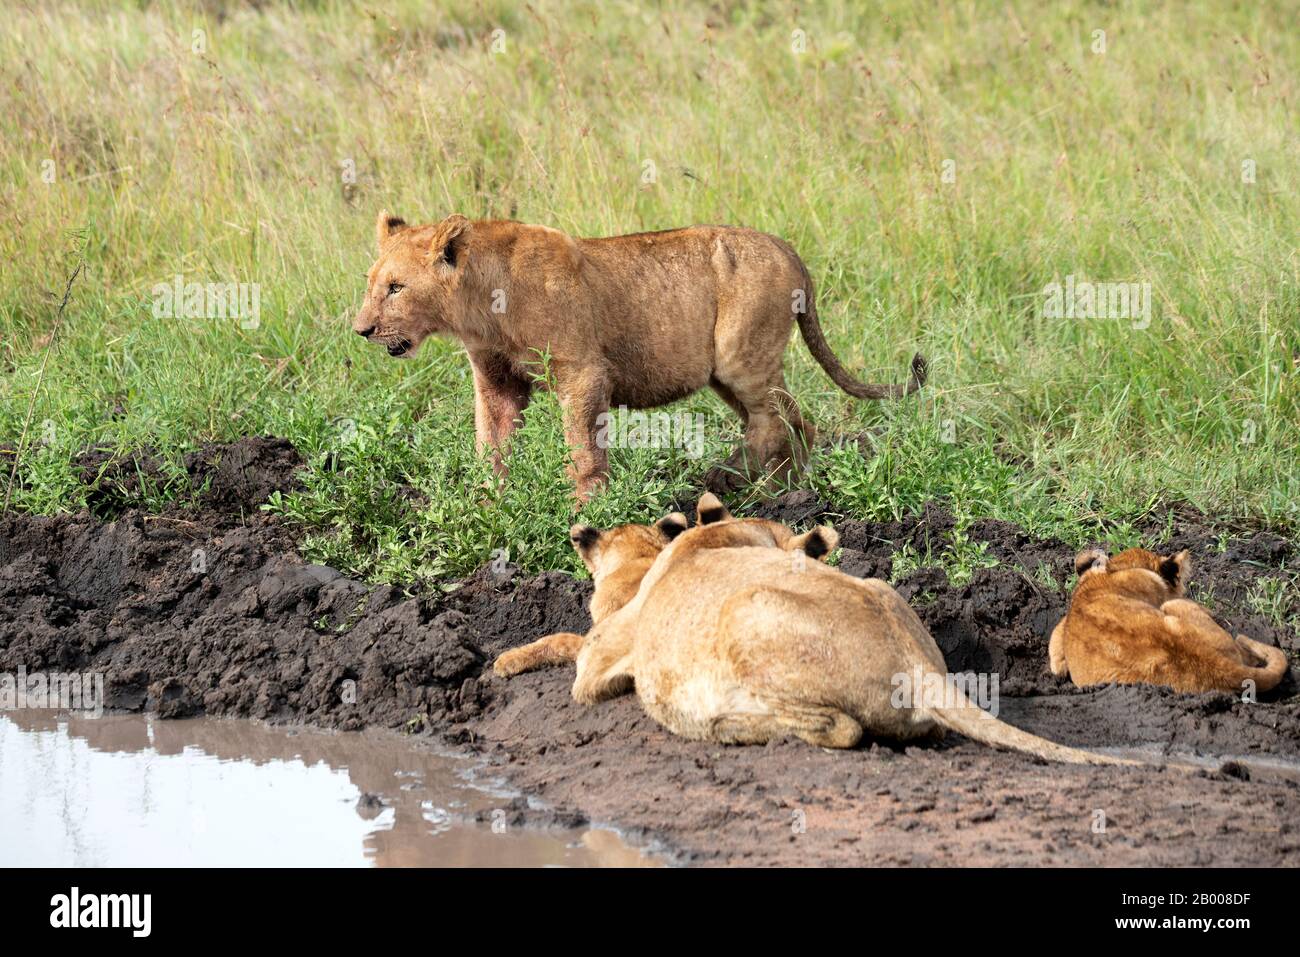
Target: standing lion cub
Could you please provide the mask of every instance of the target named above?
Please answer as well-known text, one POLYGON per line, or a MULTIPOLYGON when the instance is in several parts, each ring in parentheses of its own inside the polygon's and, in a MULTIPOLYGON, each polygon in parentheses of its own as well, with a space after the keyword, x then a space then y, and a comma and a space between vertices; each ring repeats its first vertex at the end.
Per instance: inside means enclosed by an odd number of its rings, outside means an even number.
POLYGON ((1253 681, 1255 690, 1268 692, 1286 676, 1289 664, 1285 652, 1238 634, 1234 639, 1201 605, 1182 596, 1191 564, 1186 550, 1167 558, 1142 549, 1129 549, 1112 558, 1096 549, 1082 552, 1075 560, 1079 580, 1067 614, 1053 631, 1049 645, 1049 664, 1053 674, 1069 677, 1080 687, 1111 682, 1165 685, 1181 692, 1223 691, 1240 694, 1253 681))
POLYGON ((795 320, 812 354, 838 387, 858 398, 900 397, 918 390, 926 379, 926 360, 916 354, 907 386, 860 383, 847 372, 826 343, 818 321, 812 281, 801 259, 785 241, 747 228, 703 226, 599 239, 578 239, 546 227, 501 221, 475 221, 455 214, 434 225, 410 226, 382 212, 377 223, 378 258, 369 271, 364 303, 352 325, 355 332, 386 347, 392 357, 412 356, 429 334, 449 334, 464 343, 474 375, 476 442, 502 473, 509 439, 529 402, 540 355, 550 355, 549 373, 563 409, 577 495, 583 500, 607 478, 607 455, 598 438, 598 418, 613 407, 647 408, 670 403, 708 385, 743 419, 744 443, 707 480, 717 490, 734 487, 768 470, 784 473, 800 463, 815 434, 787 389, 781 365, 795 320))

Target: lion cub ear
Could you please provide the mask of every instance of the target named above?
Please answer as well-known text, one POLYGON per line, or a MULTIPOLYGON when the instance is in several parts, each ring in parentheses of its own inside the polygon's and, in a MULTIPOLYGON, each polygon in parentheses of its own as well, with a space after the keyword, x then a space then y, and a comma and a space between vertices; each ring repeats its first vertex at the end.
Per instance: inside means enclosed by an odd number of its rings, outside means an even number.
POLYGON ((1159 568, 1159 573, 1171 589, 1181 594, 1188 576, 1191 571, 1191 559, 1188 551, 1184 549, 1175 555, 1162 559, 1159 568))
POLYGON ((461 258, 468 240, 471 227, 471 222, 461 214, 452 214, 436 225, 429 247, 429 254, 436 261, 442 261, 453 268, 457 266, 461 258))
POLYGON ((787 551, 801 550, 809 557, 814 559, 823 560, 835 549, 839 541, 839 534, 831 525, 824 525, 790 539, 785 546, 787 551))
POLYGON ((584 524, 574 524, 570 530, 570 541, 577 553, 585 559, 601 536, 600 530, 584 524))
POLYGON ((655 526, 663 535, 670 542, 687 529, 688 521, 685 515, 680 512, 673 512, 656 522, 655 526))
POLYGON ((389 214, 386 210, 381 210, 378 216, 376 226, 376 245, 381 249, 387 240, 394 234, 407 226, 406 222, 400 217, 389 214))
POLYGON ((714 524, 731 518, 731 514, 725 505, 712 492, 706 492, 699 500, 697 504, 697 524, 702 525, 714 524))
POLYGON ((1109 559, 1107 554, 1103 549, 1093 548, 1082 551, 1076 556, 1074 564, 1076 575, 1081 577, 1090 570, 1106 570, 1109 559))

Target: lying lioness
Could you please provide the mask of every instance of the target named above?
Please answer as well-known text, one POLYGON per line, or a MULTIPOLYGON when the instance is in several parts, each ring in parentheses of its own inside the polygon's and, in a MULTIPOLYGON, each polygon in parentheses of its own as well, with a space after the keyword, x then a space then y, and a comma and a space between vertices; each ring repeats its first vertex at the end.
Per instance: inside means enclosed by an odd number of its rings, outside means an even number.
POLYGON ((512 222, 470 220, 455 214, 434 225, 409 226, 401 219, 381 212, 377 226, 378 258, 369 271, 367 293, 352 328, 396 357, 413 355, 427 335, 441 333, 461 339, 468 353, 475 382, 476 442, 502 473, 508 441, 530 399, 539 355, 549 353, 551 378, 563 408, 577 494, 583 500, 606 479, 607 459, 597 419, 612 407, 647 408, 676 401, 709 384, 742 419, 746 430, 742 446, 708 477, 713 488, 733 487, 765 470, 784 472, 800 462, 815 433, 786 388, 781 362, 795 319, 812 354, 840 388, 860 399, 909 395, 926 381, 926 362, 916 354, 907 386, 862 384, 846 371, 825 342, 817 317, 812 280, 794 249, 776 237, 743 228, 705 226, 601 239, 576 239, 554 229, 512 222))
POLYGON ((1110 559, 1104 551, 1094 549, 1082 552, 1075 560, 1079 579, 1068 612, 1050 636, 1049 664, 1054 675, 1069 676, 1078 687, 1112 682, 1166 685, 1180 692, 1222 691, 1239 693, 1252 686, 1257 691, 1269 691, 1281 681, 1289 668, 1285 652, 1241 635, 1231 636, 1197 603, 1181 596, 1192 565, 1186 551, 1166 557, 1141 549, 1129 549, 1110 559))
MULTIPOLYGON (((797 537, 781 525, 734 522, 716 500, 702 501, 702 520, 719 520, 681 533, 662 545, 633 599, 595 624, 578 646, 574 699, 589 704, 634 688, 648 714, 670 730, 688 738, 749 745, 792 734, 821 747, 853 747, 864 734, 901 741, 939 735, 945 727, 985 743, 1073 763, 1132 763, 1058 745, 1011 727, 975 707, 957 687, 940 707, 919 694, 902 706, 893 701, 898 676, 948 675, 941 652, 908 604, 885 581, 856 579, 816 561, 802 561, 797 552, 824 556, 838 541, 833 529, 821 528, 797 537)), ((606 576, 618 574, 626 562, 646 558, 640 547, 627 548, 628 533, 618 528, 579 545, 600 589, 606 576)), ((549 636, 560 639, 570 649, 576 636, 549 636)), ((513 673, 512 666, 498 662, 498 673, 513 673)))
MULTIPOLYGON (((676 511, 652 525, 627 524, 603 531, 580 523, 570 529, 570 542, 592 575, 595 586, 589 608, 594 625, 600 623, 631 601, 648 571, 668 543, 687 529, 686 516, 676 511)), ((780 523, 759 519, 734 519, 716 497, 707 493, 697 505, 697 519, 701 526, 709 525, 709 531, 696 530, 696 547, 722 547, 744 545, 779 548, 811 558, 824 558, 833 548, 838 536, 829 527, 800 535, 780 523)), ((574 633, 557 633, 502 653, 494 663, 494 671, 504 678, 549 665, 574 662, 586 636, 574 633)))

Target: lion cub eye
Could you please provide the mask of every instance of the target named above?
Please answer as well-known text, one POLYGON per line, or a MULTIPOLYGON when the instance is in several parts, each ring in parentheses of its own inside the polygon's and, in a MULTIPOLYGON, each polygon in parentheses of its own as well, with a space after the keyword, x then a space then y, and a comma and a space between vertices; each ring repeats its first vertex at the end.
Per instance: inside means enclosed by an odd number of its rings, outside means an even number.
POLYGON ((402 284, 394 282, 389 284, 388 289, 388 295, 395 295, 401 291, 404 287, 402 284))

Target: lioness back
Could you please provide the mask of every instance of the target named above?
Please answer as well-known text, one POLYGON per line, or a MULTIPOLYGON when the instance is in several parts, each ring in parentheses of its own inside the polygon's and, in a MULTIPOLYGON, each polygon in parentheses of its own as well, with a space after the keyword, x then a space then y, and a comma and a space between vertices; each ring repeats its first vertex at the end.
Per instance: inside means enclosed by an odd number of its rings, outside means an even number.
MULTIPOLYGON (((724 561, 706 551, 687 555, 671 565, 643 597, 633 661, 638 694, 650 715, 677 733, 696 738, 715 737, 714 724, 737 715, 760 715, 784 708, 796 710, 811 702, 853 715, 876 732, 904 739, 929 732, 932 722, 890 705, 890 675, 910 673, 915 666, 944 670, 942 654, 906 603, 886 583, 856 579, 819 563, 773 549, 727 548, 724 561)), ((765 741, 756 733, 722 740, 765 741)), ((770 735, 784 733, 772 725, 770 735)))

